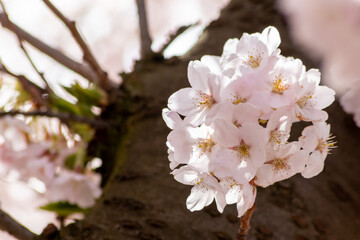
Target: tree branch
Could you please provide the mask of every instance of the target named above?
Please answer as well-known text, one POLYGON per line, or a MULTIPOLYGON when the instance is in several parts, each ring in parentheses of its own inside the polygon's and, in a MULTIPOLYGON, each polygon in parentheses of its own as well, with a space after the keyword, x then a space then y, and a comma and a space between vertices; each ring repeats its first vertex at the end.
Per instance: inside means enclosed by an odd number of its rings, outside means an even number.
POLYGON ((169 45, 179 36, 187 30, 192 27, 198 24, 198 22, 188 25, 184 26, 182 26, 176 30, 177 31, 169 36, 169 40, 163 45, 159 51, 159 52, 162 56, 164 52, 169 45))
POLYGON ((57 112, 47 111, 32 111, 24 112, 16 110, 12 110, 7 112, 1 112, 0 110, 0 117, 21 115, 26 116, 43 116, 57 118, 63 122, 66 123, 71 122, 75 122, 87 124, 95 128, 106 128, 110 126, 111 125, 107 122, 99 119, 84 117, 68 113, 57 112))
POLYGON ((97 77, 92 69, 87 66, 89 65, 82 64, 75 61, 65 55, 61 52, 51 47, 22 29, 8 19, 4 13, 0 13, 0 22, 3 27, 9 30, 22 39, 40 51, 53 59, 64 66, 82 76, 91 82, 97 82, 97 77))
MULTIPOLYGON (((40 72, 36 66, 25 48, 23 44, 23 40, 20 35, 16 35, 19 43, 20 47, 29 61, 33 68, 44 82, 46 87, 45 88, 48 94, 52 92, 47 80, 45 79, 44 74, 40 72)), ((13 28, 13 23, 10 21, 9 16, 4 5, 2 0, 0 0, 0 4, 7 19, 11 26, 9 27, 13 28)))
POLYGON ((16 238, 20 240, 33 240, 39 237, 39 236, 35 234, 16 221, 10 216, 5 212, 0 209, 0 229, 7 232, 16 238))
POLYGON ((17 79, 25 90, 30 94, 35 103, 39 104, 39 105, 48 107, 48 103, 46 99, 42 98, 48 93, 46 91, 35 84, 23 75, 19 75, 12 72, 2 63, 1 58, 0 60, 0 72, 6 73, 7 74, 17 79))
POLYGON ((140 31, 141 51, 141 56, 143 57, 148 55, 152 53, 151 47, 152 41, 149 33, 147 19, 146 8, 144 0, 136 0, 137 7, 138 11, 139 23, 140 31))
POLYGON ((109 81, 110 81, 106 72, 102 69, 94 56, 77 29, 75 21, 71 21, 66 17, 48 0, 43 0, 44 4, 63 22, 71 33, 75 41, 77 42, 81 49, 83 53, 83 57, 85 61, 89 64, 96 74, 99 80, 97 83, 102 87, 106 89, 109 85, 109 81))

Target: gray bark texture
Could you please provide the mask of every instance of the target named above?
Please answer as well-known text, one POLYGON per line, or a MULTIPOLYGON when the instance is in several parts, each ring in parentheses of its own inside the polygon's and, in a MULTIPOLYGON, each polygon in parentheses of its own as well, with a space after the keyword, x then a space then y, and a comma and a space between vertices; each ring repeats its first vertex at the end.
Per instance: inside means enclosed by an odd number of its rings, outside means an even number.
MULTIPOLYGON (((183 57, 164 60, 160 58, 147 59, 136 63, 135 70, 129 74, 123 74, 125 82, 119 95, 119 101, 108 107, 101 118, 117 123, 111 130, 99 130, 89 150, 98 153, 105 162, 104 171, 105 184, 103 196, 86 218, 62 229, 56 239, 77 240, 221 240, 234 239, 239 227, 239 222, 235 206, 227 206, 223 214, 218 213, 214 204, 199 212, 191 212, 186 209, 185 202, 191 188, 176 182, 170 174, 169 163, 167 157, 166 138, 169 131, 161 117, 161 109, 166 107, 168 97, 174 92, 189 85, 187 78, 187 65, 190 60, 199 59, 204 55, 220 55, 224 44, 227 39, 241 36, 243 32, 260 32, 269 25, 277 26, 283 42, 280 47, 284 56, 293 56, 302 59, 307 67, 316 67, 291 41, 283 18, 276 10, 274 0, 233 0, 222 12, 221 17, 209 25, 195 47, 183 57)), ((360 130, 356 128, 350 116, 346 115, 336 101, 328 110, 330 123, 338 145, 327 158, 324 171, 319 175, 311 179, 304 179, 299 175, 264 189, 259 188, 256 202, 257 206, 252 218, 248 239, 303 240, 360 240, 360 130)), ((293 131, 302 131, 295 127, 293 131)))

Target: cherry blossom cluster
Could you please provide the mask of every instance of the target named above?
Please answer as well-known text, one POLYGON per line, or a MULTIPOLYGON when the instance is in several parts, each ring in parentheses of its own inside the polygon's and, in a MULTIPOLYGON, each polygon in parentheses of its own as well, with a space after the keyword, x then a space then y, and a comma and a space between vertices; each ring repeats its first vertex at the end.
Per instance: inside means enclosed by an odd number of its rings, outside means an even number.
POLYGON ((316 69, 307 70, 300 60, 280 55, 280 37, 276 28, 268 27, 261 33, 250 34, 244 33, 240 39, 230 39, 226 42, 221 56, 203 56, 200 61, 191 61, 188 66, 188 79, 191 87, 181 89, 170 96, 168 102, 168 108, 163 109, 163 117, 168 127, 172 130, 168 136, 167 142, 170 165, 175 179, 181 183, 192 186, 191 193, 186 202, 187 206, 191 211, 200 210, 215 200, 218 209, 221 213, 227 204, 237 204, 238 216, 242 216, 255 202, 256 186, 265 187, 299 173, 308 178, 315 176, 323 170, 325 158, 333 145, 329 124, 325 122, 329 116, 323 109, 334 101, 335 91, 325 86, 320 86, 320 72, 316 69), (309 123, 297 141, 289 141, 292 124, 303 120, 309 123))
POLYGON ((354 115, 354 119, 358 127, 360 127, 360 69, 358 65, 360 61, 360 30, 359 26, 360 22, 360 0, 346 0, 342 1, 336 0, 321 0, 317 1, 305 0, 301 1, 291 0, 279 0, 279 7, 286 16, 292 31, 291 32, 295 40, 316 57, 322 59, 322 69, 326 83, 335 89, 341 95, 340 102, 345 111, 354 115))
POLYGON ((1 178, 5 178, 10 174, 18 176, 19 180, 26 182, 36 190, 45 195, 49 202, 67 202, 77 205, 82 208, 88 208, 95 204, 95 199, 101 195, 100 180, 100 175, 91 171, 90 167, 83 168, 80 158, 79 151, 83 151, 81 144, 77 140, 78 136, 72 136, 71 132, 58 119, 41 117, 33 118, 23 118, 5 117, 0 119, 0 160, 1 178), (73 160, 69 165, 69 160, 72 155, 73 160))

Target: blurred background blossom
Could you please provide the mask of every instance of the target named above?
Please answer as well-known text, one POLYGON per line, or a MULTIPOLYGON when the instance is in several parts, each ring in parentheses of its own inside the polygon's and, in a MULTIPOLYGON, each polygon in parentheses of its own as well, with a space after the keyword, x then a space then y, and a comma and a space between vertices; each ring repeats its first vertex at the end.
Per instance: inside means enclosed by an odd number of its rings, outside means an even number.
MULTIPOLYGON (((122 83, 118 73, 131 71, 135 60, 140 58, 138 21, 135 0, 79 0, 75 1, 67 0, 55 0, 51 1, 69 18, 76 21, 79 29, 102 66, 117 83, 122 83)), ((167 42, 169 34, 173 33, 181 26, 195 24, 170 45, 164 53, 165 57, 169 57, 183 54, 194 45, 205 26, 213 20, 219 17, 221 8, 227 4, 230 0, 174 0, 170 1, 160 0, 146 0, 150 34, 153 40, 152 49, 157 52, 163 44, 167 42)), ((82 53, 63 24, 53 15, 41 1, 35 0, 4 0, 9 16, 14 23, 75 60, 81 62, 82 53)), ((55 222, 55 214, 37 209, 48 202, 41 193, 41 185, 35 181, 29 181, 28 184, 18 181, 19 177, 15 172, 0 178, 0 195, 1 207, 16 219, 36 233, 41 233, 42 229, 50 222, 55 222)), ((25 43, 28 52, 40 71, 44 73, 54 91, 60 95, 69 99, 69 97, 59 84, 68 86, 75 81, 85 84, 84 78, 58 64, 29 45, 25 43)), ((15 73, 25 75, 40 85, 43 83, 24 55, 15 36, 5 29, 0 28, 0 58, 7 67, 15 73)), ((15 104, 14 97, 17 93, 17 87, 16 80, 6 75, 1 74, 0 105, 5 110, 13 109, 11 104, 15 104)), ((0 239, 6 240, 15 239, 4 232, 0 232, 0 239)), ((1 162, 0 167, 0 173, 7 173, 6 165, 1 162)), ((15 130, 9 138, 18 139, 18 135, 15 130)))

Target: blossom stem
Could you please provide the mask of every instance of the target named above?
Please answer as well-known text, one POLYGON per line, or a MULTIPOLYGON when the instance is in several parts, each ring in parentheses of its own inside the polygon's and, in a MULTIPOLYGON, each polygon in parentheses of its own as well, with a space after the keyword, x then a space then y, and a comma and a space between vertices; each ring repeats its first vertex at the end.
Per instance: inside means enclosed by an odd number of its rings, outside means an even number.
POLYGON ((253 213, 256 207, 255 203, 251 208, 249 208, 246 212, 240 219, 241 222, 240 225, 236 238, 238 240, 246 240, 247 234, 251 227, 250 226, 250 221, 253 213))

